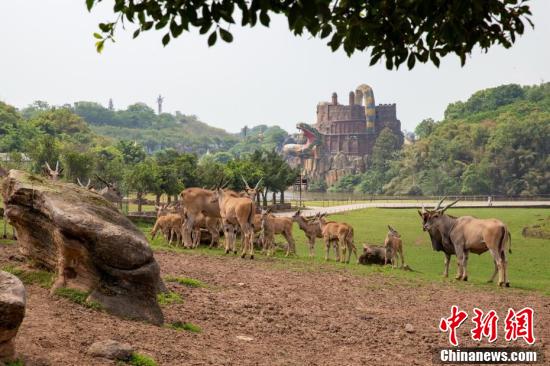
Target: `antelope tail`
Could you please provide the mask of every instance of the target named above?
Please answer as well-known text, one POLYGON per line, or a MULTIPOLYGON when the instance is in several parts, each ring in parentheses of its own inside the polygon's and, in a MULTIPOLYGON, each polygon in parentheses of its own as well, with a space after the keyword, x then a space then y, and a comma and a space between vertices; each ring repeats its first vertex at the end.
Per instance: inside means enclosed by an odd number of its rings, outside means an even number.
POLYGON ((512 244, 512 240, 510 231, 507 228, 506 230, 508 239, 509 249, 509 254, 512 254, 512 250, 511 248, 512 244))

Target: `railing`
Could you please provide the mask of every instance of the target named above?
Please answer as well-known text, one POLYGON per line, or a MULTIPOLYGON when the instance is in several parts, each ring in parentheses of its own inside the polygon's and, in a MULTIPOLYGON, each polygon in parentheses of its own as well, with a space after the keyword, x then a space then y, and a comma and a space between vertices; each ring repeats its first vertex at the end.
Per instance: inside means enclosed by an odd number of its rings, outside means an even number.
POLYGON ((500 202, 504 201, 508 202, 521 201, 550 201, 550 194, 527 196, 486 195, 454 195, 418 196, 398 195, 394 196, 390 195, 375 195, 351 193, 332 193, 310 192, 302 192, 300 197, 299 192, 285 192, 285 200, 292 202, 293 206, 299 207, 302 206, 313 206, 326 207, 338 205, 345 205, 359 203, 391 202, 396 203, 402 202, 413 203, 421 203, 436 202, 447 196, 446 203, 457 199, 463 202, 500 202))

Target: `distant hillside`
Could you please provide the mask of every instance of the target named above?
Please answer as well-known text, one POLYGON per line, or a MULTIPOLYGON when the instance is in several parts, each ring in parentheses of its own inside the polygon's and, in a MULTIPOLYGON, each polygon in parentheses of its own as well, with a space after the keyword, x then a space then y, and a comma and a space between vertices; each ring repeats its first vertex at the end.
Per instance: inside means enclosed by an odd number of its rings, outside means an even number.
POLYGON ((120 140, 134 140, 141 144, 150 152, 168 148, 173 148, 179 151, 194 152, 201 155, 207 151, 226 151, 238 142, 237 136, 229 133, 224 130, 210 126, 198 120, 196 116, 190 116, 177 113, 175 115, 167 113, 157 115, 153 109, 142 103, 131 104, 126 110, 112 110, 94 102, 76 102, 74 106, 74 112, 82 117, 85 121, 89 123, 93 131, 99 135, 111 137, 120 140))

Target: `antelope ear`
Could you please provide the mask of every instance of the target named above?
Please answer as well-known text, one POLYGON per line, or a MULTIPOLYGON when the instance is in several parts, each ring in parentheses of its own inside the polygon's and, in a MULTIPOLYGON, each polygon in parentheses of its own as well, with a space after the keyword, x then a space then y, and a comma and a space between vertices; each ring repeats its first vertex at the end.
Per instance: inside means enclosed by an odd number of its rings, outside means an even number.
POLYGON ((390 231, 394 231, 393 230, 390 225, 387 225, 387 226, 390 231))

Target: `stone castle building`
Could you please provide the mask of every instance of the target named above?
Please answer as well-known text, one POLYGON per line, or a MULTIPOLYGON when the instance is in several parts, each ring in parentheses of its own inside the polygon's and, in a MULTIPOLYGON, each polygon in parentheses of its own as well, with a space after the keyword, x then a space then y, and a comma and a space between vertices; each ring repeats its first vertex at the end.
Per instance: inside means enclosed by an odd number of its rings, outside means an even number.
POLYGON ((320 102, 317 106, 316 116, 317 120, 315 124, 311 125, 299 124, 298 128, 302 131, 307 143, 300 145, 307 148, 294 148, 286 150, 296 152, 293 157, 289 159, 292 165, 302 167, 303 174, 308 177, 310 181, 317 181, 324 180, 329 187, 345 175, 363 173, 368 169, 369 157, 376 140, 382 130, 388 128, 403 141, 400 122, 397 118, 396 104, 375 104, 374 93, 369 86, 362 84, 353 91, 349 92, 348 104, 339 104, 337 93, 333 93, 330 102, 320 102))

